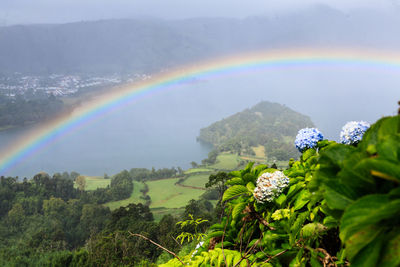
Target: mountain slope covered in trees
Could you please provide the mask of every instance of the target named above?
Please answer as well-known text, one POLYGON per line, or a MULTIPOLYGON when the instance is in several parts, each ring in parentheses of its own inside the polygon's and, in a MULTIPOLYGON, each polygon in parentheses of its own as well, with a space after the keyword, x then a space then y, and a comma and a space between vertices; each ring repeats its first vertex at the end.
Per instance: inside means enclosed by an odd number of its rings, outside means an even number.
POLYGON ((309 117, 296 112, 280 104, 263 101, 251 108, 235 114, 223 120, 214 123, 208 127, 200 130, 199 140, 208 143, 212 144, 220 151, 230 151, 239 153, 243 152, 246 153, 251 152, 251 147, 264 146, 268 159, 286 160, 299 154, 293 146, 293 142, 298 130, 307 127, 313 127, 313 124, 309 117))

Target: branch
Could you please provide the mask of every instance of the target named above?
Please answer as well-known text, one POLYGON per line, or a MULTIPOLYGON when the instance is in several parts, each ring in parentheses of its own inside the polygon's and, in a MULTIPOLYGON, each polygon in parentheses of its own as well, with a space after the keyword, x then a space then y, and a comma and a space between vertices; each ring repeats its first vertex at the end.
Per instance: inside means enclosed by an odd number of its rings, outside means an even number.
POLYGON ((303 239, 299 239, 294 245, 293 247, 286 249, 274 255, 269 257, 268 259, 263 262, 266 263, 275 258, 285 253, 289 250, 298 245, 303 241, 303 239))
POLYGON ((182 265, 185 265, 179 257, 173 252, 167 249, 159 244, 144 236, 140 234, 136 234, 132 233, 129 231, 128 231, 130 235, 139 237, 144 239, 150 242, 160 248, 172 255, 180 261, 182 265))
POLYGON ((267 227, 271 230, 275 230, 275 228, 271 226, 270 225, 259 213, 255 211, 253 206, 252 205, 248 205, 245 209, 244 211, 248 213, 252 216, 253 216, 262 224, 267 227))
POLYGON ((239 262, 234 265, 234 267, 238 266, 241 262, 242 260, 247 258, 247 257, 253 249, 257 246, 261 239, 261 236, 253 245, 241 258, 239 262))

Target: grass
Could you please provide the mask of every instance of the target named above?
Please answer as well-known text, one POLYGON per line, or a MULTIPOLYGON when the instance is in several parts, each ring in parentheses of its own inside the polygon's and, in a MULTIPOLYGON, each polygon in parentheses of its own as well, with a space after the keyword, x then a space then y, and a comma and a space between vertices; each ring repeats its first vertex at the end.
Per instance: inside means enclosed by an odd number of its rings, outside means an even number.
POLYGON ((106 188, 109 184, 110 186, 111 179, 104 179, 103 177, 99 176, 85 176, 86 184, 85 190, 89 191, 91 190, 95 190, 98 188, 106 188))
POLYGON ((183 183, 183 185, 206 188, 205 187, 206 182, 207 183, 209 179, 210 173, 206 173, 208 174, 195 174, 188 177, 183 183))
POLYGON ((149 191, 148 195, 150 196, 152 201, 150 207, 151 209, 158 208, 180 208, 186 206, 188 202, 192 199, 198 199, 200 195, 204 193, 204 190, 195 189, 174 185, 180 178, 169 178, 171 179, 166 179, 151 181, 147 182, 149 187, 149 191))
POLYGON ((126 199, 122 200, 109 202, 103 205, 107 207, 108 207, 112 210, 116 209, 122 206, 126 206, 132 203, 136 203, 134 204, 140 203, 144 203, 144 200, 140 198, 142 195, 143 194, 139 191, 144 188, 144 184, 140 182, 134 181, 133 180, 133 184, 134 188, 132 193, 130 197, 126 199))
POLYGON ((211 172, 212 170, 213 169, 203 168, 191 168, 193 169, 189 169, 185 171, 185 174, 199 173, 202 172, 211 172))
POLYGON ((233 170, 238 167, 240 162, 240 158, 238 155, 234 154, 223 153, 223 154, 218 155, 216 163, 214 165, 208 166, 211 168, 221 170, 233 170))

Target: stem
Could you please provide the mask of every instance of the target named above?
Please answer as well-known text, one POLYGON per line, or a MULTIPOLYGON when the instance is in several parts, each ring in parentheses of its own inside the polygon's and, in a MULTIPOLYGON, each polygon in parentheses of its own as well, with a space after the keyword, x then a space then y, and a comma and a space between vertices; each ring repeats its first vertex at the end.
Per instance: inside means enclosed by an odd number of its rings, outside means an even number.
POLYGON ((160 248, 172 255, 180 261, 182 265, 185 265, 179 257, 173 252, 167 249, 159 244, 148 238, 140 234, 136 234, 132 233, 129 231, 128 231, 130 235, 139 237, 144 239, 150 242, 160 248))

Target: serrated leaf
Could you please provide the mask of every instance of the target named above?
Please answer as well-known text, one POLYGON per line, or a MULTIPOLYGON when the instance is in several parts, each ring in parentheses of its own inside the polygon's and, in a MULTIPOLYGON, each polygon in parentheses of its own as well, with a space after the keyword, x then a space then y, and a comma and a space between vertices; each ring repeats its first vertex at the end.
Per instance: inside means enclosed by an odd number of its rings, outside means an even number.
POLYGON ((222 201, 225 201, 230 199, 241 195, 245 193, 249 193, 249 191, 245 186, 241 185, 234 185, 226 190, 223 196, 222 201))
POLYGON ((221 253, 221 255, 220 253, 218 259, 217 263, 217 267, 223 266, 222 265, 222 264, 224 261, 224 254, 221 253))
POLYGON ((220 237, 222 236, 224 232, 222 231, 214 231, 216 232, 212 232, 207 235, 207 239, 210 239, 216 237, 220 237))
POLYGON ((249 191, 252 192, 253 192, 256 186, 255 186, 253 182, 248 182, 246 186, 249 191))
POLYGON ((233 178, 225 182, 226 185, 244 185, 245 183, 242 178, 236 177, 234 178, 233 178))
POLYGON ((316 155, 316 150, 312 148, 311 149, 307 149, 302 155, 303 162, 304 161, 306 161, 311 157, 315 155, 316 155))
POLYGON ((240 202, 235 205, 232 211, 232 218, 235 219, 240 215, 247 205, 247 202, 243 202, 245 201, 241 202, 240 202))

